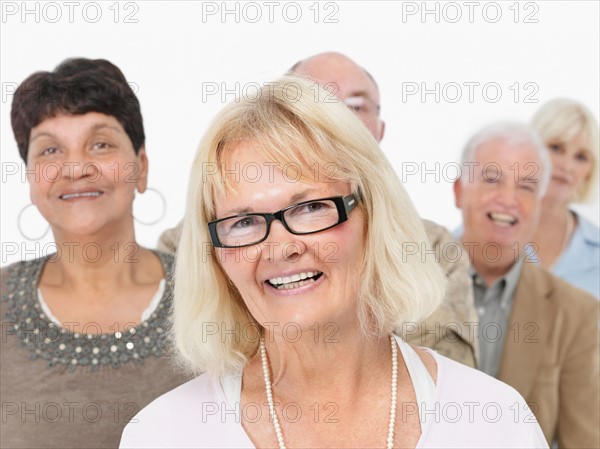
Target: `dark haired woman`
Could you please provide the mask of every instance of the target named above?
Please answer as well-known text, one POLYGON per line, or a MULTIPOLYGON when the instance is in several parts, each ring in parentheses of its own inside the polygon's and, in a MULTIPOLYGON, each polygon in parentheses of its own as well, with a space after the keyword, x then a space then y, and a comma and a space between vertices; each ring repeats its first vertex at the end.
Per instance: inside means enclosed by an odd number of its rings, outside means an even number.
POLYGON ((134 414, 153 399, 185 380, 172 369, 164 338, 172 286, 170 277, 173 261, 170 256, 143 248, 135 242, 132 208, 136 190, 142 194, 147 186, 148 164, 140 105, 120 69, 105 60, 71 59, 62 63, 52 72, 37 72, 26 79, 15 93, 11 112, 12 126, 20 153, 27 166, 31 200, 51 226, 57 249, 56 255, 17 263, 2 269, 2 290, 1 311, 3 332, 0 366, 3 415, 0 447, 16 447, 117 447, 123 428, 134 414))

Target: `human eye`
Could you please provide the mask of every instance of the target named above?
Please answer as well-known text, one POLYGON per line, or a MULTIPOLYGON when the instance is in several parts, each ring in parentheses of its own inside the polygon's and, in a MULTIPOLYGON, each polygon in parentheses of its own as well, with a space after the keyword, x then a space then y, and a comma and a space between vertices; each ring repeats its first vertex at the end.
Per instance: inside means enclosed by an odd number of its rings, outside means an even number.
POLYGON ((230 226, 231 229, 245 229, 250 228, 257 225, 257 218, 253 216, 247 216, 242 218, 232 220, 232 222, 230 226))
POLYGON ((484 174, 482 178, 483 178, 483 182, 487 184, 495 184, 500 182, 501 176, 496 172, 489 172, 485 174, 484 174))
POLYGON ((327 207, 327 205, 323 202, 312 202, 305 205, 306 209, 311 212, 316 212, 323 209, 327 207))
POLYGON ((264 222, 261 216, 241 216, 239 217, 233 217, 222 221, 217 225, 217 229, 220 236, 224 238, 241 237, 254 234, 263 228, 264 222))
POLYGON ((98 141, 93 144, 93 149, 98 150, 104 150, 110 148, 111 146, 110 144, 104 141, 98 141))
POLYGON ((365 110, 365 104, 366 102, 364 97, 360 96, 352 96, 354 97, 349 97, 344 100, 345 103, 347 107, 351 110, 356 113, 358 113, 365 110))
POLYGON ((548 149, 553 152, 560 152, 562 149, 563 145, 560 143, 552 143, 548 144, 548 149))
POLYGON ((296 207, 291 211, 296 215, 304 214, 307 215, 317 215, 326 214, 330 212, 333 208, 333 203, 329 201, 312 201, 314 202, 305 203, 296 207))
POLYGON ((520 183, 519 186, 520 189, 526 192, 533 193, 537 192, 537 188, 535 182, 536 181, 530 180, 529 181, 525 181, 520 183))
POLYGON ((589 154, 586 152, 581 152, 576 154, 576 160, 582 162, 588 162, 590 159, 589 154))
POLYGON ((50 146, 52 147, 47 147, 42 149, 40 153, 40 155, 44 156, 48 156, 56 154, 58 152, 58 148, 56 147, 50 146))

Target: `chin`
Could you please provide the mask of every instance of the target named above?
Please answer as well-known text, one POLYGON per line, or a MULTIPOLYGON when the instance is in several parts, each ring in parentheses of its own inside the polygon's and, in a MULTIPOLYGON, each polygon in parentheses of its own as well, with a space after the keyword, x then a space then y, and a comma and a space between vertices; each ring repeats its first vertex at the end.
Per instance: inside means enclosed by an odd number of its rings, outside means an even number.
POLYGON ((54 226, 52 227, 60 230, 61 234, 68 236, 70 235, 77 236, 93 236, 103 232, 106 228, 106 224, 104 222, 100 223, 96 220, 92 220, 86 221, 78 219, 74 219, 68 223, 54 226))
POLYGON ((545 195, 544 199, 549 200, 553 202, 568 203, 572 202, 575 197, 575 193, 573 189, 562 186, 556 186, 550 185, 545 195))
POLYGON ((271 315, 268 319, 264 321, 263 325, 268 332, 273 333, 277 336, 282 338, 288 343, 311 342, 335 342, 344 318, 335 310, 315 310, 311 307, 312 310, 298 310, 295 307, 295 313, 285 313, 285 311, 276 315, 271 315))

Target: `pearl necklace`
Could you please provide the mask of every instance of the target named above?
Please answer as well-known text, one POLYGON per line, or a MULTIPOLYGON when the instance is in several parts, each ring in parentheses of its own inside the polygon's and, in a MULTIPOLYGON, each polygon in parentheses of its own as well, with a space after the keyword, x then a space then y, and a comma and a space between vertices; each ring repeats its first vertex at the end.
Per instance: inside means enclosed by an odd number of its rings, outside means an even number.
MULTIPOLYGON (((263 337, 260 338, 260 351, 264 380, 268 405, 271 418, 280 449, 286 449, 281 428, 275 409, 273 397, 272 386, 270 378, 270 367, 263 337)), ((390 335, 390 339, 392 352, 392 370, 391 397, 390 414, 387 441, 387 449, 393 449, 395 423, 397 403, 397 378, 398 374, 397 345, 394 336, 390 335)))

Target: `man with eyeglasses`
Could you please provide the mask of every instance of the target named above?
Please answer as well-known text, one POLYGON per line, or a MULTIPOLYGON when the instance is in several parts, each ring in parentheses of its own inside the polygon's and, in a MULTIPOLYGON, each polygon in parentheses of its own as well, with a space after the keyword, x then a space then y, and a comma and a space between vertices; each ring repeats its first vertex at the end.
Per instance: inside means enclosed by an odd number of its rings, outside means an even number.
MULTIPOLYGON (((448 277, 448 282, 445 300, 438 310, 422 323, 407 323, 403 337, 409 342, 419 346, 429 347, 454 360, 472 367, 476 367, 478 346, 474 329, 478 321, 473 299, 472 286, 468 273, 469 262, 466 254, 452 254, 452 259, 448 260, 443 256, 445 248, 456 248, 457 244, 445 228, 425 219, 424 224, 431 243, 438 253, 437 257, 448 277)), ((385 123, 380 117, 380 97, 379 90, 374 78, 365 70, 345 55, 328 51, 297 62, 290 70, 290 74, 306 77, 317 82, 334 94, 356 113, 378 142, 382 140, 385 130, 385 123)), ((168 252, 175 252, 181 229, 181 222, 177 227, 166 231, 160 237, 158 248, 168 252)), ((401 264, 401 255, 397 262, 401 264)))
POLYGON ((379 144, 383 138, 385 130, 385 123, 380 117, 380 97, 379 90, 374 78, 365 70, 343 54, 331 52, 327 52, 313 56, 298 62, 289 70, 290 74, 302 76, 317 82, 325 88, 331 91, 340 100, 346 103, 349 108, 355 112, 369 130, 379 144))

